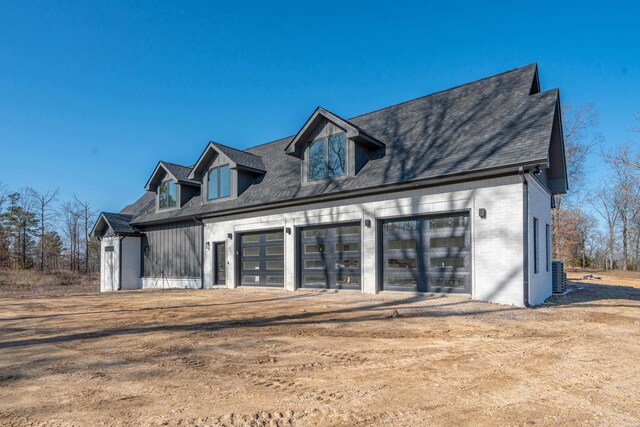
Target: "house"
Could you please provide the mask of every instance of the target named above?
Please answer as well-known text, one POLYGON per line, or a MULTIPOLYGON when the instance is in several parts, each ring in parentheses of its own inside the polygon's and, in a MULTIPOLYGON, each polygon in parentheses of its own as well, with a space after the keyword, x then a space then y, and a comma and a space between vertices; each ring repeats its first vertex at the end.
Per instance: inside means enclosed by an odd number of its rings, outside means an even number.
POLYGON ((101 239, 102 260, 101 291, 160 287, 199 288, 251 286, 296 289, 343 289, 367 293, 390 292, 465 294, 475 299, 524 306, 540 304, 552 294, 550 213, 554 195, 568 191, 558 89, 540 92, 537 65, 533 64, 348 119, 318 106, 295 135, 243 150, 209 141, 193 165, 185 166, 159 161, 146 184, 143 197, 118 213, 101 213, 91 233, 101 239))

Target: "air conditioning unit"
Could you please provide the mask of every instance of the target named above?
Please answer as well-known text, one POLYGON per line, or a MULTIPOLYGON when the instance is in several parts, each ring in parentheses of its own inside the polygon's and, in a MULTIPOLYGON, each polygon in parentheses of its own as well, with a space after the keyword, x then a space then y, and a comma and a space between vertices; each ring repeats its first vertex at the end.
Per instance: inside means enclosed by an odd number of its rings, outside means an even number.
POLYGON ((564 271, 564 266, 563 262, 554 260, 552 263, 552 287, 553 293, 564 293, 566 290, 566 286, 567 282, 566 278, 566 274, 564 271))

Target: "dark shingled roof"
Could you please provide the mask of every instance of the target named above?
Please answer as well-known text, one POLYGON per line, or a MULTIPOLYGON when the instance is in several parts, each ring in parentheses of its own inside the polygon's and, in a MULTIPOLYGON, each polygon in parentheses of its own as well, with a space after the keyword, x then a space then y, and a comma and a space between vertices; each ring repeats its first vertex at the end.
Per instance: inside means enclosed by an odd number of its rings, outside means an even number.
POLYGON ((523 164, 538 164, 544 167, 548 161, 551 132, 559 94, 557 89, 531 95, 537 71, 536 65, 532 64, 474 82, 351 118, 350 122, 385 144, 386 155, 370 161, 352 178, 319 184, 302 186, 300 176, 301 160, 286 154, 285 149, 293 137, 288 137, 241 151, 220 145, 220 149, 232 151, 234 156, 246 155, 260 159, 266 173, 261 181, 251 186, 236 199, 203 204, 199 195, 180 209, 164 212, 155 212, 154 193, 144 194, 128 212, 136 211, 133 223, 142 223, 173 220, 261 205, 420 180, 436 179, 442 177, 523 164))
POLYGON ((261 171, 266 171, 265 167, 260 156, 251 153, 246 151, 242 151, 216 142, 211 142, 212 146, 213 145, 228 157, 228 158, 239 166, 243 166, 249 168, 261 171))
POLYGON ((192 167, 188 166, 184 166, 164 161, 160 161, 168 170, 178 181, 196 182, 189 179, 188 176, 191 171, 192 167))
POLYGON ((93 235, 95 228, 100 222, 100 218, 104 218, 107 225, 113 230, 115 234, 133 234, 137 232, 132 228, 130 224, 133 217, 132 215, 120 213, 116 213, 102 212, 91 233, 93 235))

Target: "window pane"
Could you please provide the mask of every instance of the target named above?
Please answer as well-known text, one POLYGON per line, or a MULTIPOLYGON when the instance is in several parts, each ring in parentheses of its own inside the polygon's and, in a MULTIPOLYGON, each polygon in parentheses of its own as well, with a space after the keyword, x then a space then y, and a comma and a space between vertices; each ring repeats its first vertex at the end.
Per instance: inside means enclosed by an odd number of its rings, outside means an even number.
POLYGON ((323 260, 305 260, 304 263, 304 268, 307 269, 324 269, 325 267, 325 261, 323 260))
POLYGON ((463 257, 440 257, 436 258, 430 258, 430 267, 433 268, 464 268, 465 265, 463 257))
POLYGON ((282 261, 267 261, 267 269, 270 270, 283 270, 284 268, 284 262, 282 261))
POLYGON ((466 284, 466 279, 462 278, 452 278, 437 277, 433 278, 430 278, 430 287, 461 288, 465 288, 466 284))
POLYGON ((389 222, 385 224, 386 231, 388 232, 409 231, 413 231, 417 229, 417 220, 409 220, 407 221, 401 221, 389 222))
POLYGON ((407 249, 416 249, 416 240, 414 239, 409 239, 405 240, 388 240, 388 249, 392 250, 407 249))
POLYGON ((173 207, 177 206, 177 187, 176 185, 173 181, 169 181, 168 184, 168 205, 169 207, 173 207))
POLYGON ((266 240, 268 241, 283 240, 284 238, 284 233, 282 232, 275 232, 273 233, 267 233, 266 236, 266 240))
POLYGON ((160 184, 159 190, 159 207, 162 208, 175 207, 177 204, 177 189, 176 184, 172 181, 165 181, 160 184))
POLYGON ((360 283, 360 277, 357 275, 353 276, 341 276, 337 278, 337 284, 342 285, 359 285, 360 283))
MULTIPOLYGON (((259 261, 244 261, 243 264, 243 269, 246 270, 257 270, 260 268, 260 264, 259 261)), ((246 252, 245 250, 245 254, 246 256, 246 252)))
POLYGON ((243 235, 242 238, 242 242, 245 243, 255 242, 259 242, 260 236, 259 234, 251 234, 249 235, 243 235))
POLYGON ((430 224, 429 224, 431 229, 449 228, 462 227, 466 227, 467 217, 465 216, 453 216, 450 217, 433 218, 429 220, 430 224))
POLYGON ((268 246, 266 249, 266 254, 269 255, 280 255, 284 253, 284 247, 282 246, 268 246))
POLYGON ((340 134, 331 136, 328 139, 328 176, 334 176, 343 175, 345 172, 345 166, 346 142, 345 134, 340 134))
POLYGON ((208 200, 218 199, 218 167, 210 170, 208 178, 208 200))
POLYGON ((311 285, 325 285, 327 279, 323 276, 318 276, 304 275, 304 284, 311 285))
POLYGON ((320 237, 324 237, 325 235, 325 229, 312 229, 308 230, 304 230, 303 234, 305 238, 320 237))
POLYGON ((230 171, 228 165, 224 165, 219 168, 219 197, 228 197, 230 194, 230 171))
POLYGON ((355 225, 357 226, 351 226, 337 227, 336 230, 335 234, 338 235, 358 235, 360 231, 360 226, 355 225))
POLYGON ((283 285, 284 282, 283 277, 284 276, 276 275, 268 275, 267 278, 267 284, 272 285, 283 285))
POLYGON ((336 243, 335 247, 337 252, 358 252, 359 250, 359 243, 336 243))
POLYGON ((243 251, 243 255, 246 256, 259 256, 259 248, 244 248, 243 251))
POLYGON ((253 284, 258 284, 260 281, 260 276, 252 275, 248 275, 250 276, 243 276, 242 280, 242 284, 252 285, 253 284))
POLYGON ((344 268, 359 268, 360 262, 359 264, 359 259, 348 259, 344 260, 337 260, 336 263, 336 267, 337 269, 344 268))
POLYGON ((159 190, 159 208, 164 208, 168 207, 168 183, 167 181, 160 183, 159 190))
POLYGON ((309 157, 308 166, 309 170, 308 172, 309 180, 314 180, 321 179, 326 177, 325 158, 325 140, 317 140, 312 142, 309 149, 309 157))
POLYGON ((409 286, 414 287, 418 284, 415 278, 401 277, 389 277, 387 281, 388 284, 392 286, 409 286))
POLYGON ((304 245, 304 252, 307 253, 320 253, 325 251, 325 245, 323 244, 306 244, 308 245, 304 245))
POLYGON ((459 237, 432 238, 430 240, 430 246, 433 248, 443 248, 458 247, 460 248, 465 247, 465 239, 463 235, 459 237))
POLYGON ((417 264, 415 258, 391 258, 389 259, 388 260, 388 267, 391 268, 401 268, 406 269, 415 268, 417 264))

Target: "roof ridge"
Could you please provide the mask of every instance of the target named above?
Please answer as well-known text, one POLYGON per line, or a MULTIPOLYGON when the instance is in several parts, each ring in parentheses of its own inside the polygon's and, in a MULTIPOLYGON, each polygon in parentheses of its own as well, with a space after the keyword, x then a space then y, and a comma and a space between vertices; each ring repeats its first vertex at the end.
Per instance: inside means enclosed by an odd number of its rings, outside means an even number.
MULTIPOLYGON (((245 151, 247 149, 239 149, 228 145, 213 141, 210 141, 212 144, 217 145, 234 150, 235 151, 241 152, 243 153, 252 155, 257 157, 261 157, 261 156, 245 151)), ((251 148, 253 147, 248 147, 251 148)))
MULTIPOLYGON (((537 61, 529 64, 482 78, 469 82, 431 93, 414 98, 367 112, 345 119, 339 115, 343 120, 349 121, 388 109, 412 102, 438 94, 461 88, 462 87, 481 82, 482 81, 498 77, 505 74, 512 73, 518 70, 524 69, 532 66, 537 67, 537 61)), ((289 136, 245 148, 244 150, 247 150, 283 141, 284 140, 295 137, 295 134, 289 136)), ((329 111, 331 111, 323 107, 319 107, 329 111)), ((336 115, 335 113, 331 113, 336 115)))
POLYGON ((450 91, 481 82, 486 80, 491 79, 523 69, 533 66, 538 67, 536 62, 492 75, 469 82, 434 92, 414 98, 394 104, 384 107, 365 113, 352 117, 347 120, 352 120, 364 116, 382 111, 387 109, 396 107, 401 105, 419 100, 435 95, 450 91))
POLYGON ((162 160, 158 162, 161 163, 170 165, 177 166, 185 168, 192 168, 189 166, 187 166, 175 163, 162 160))

